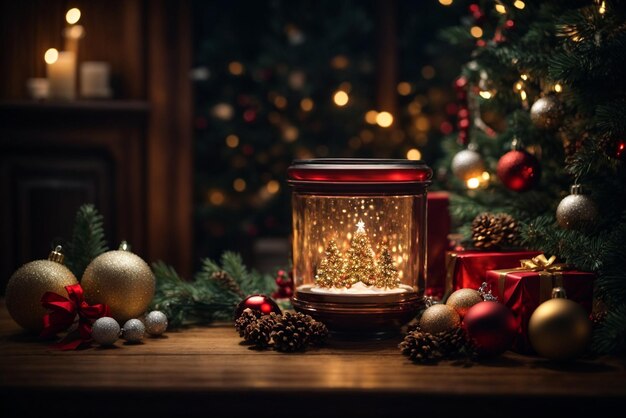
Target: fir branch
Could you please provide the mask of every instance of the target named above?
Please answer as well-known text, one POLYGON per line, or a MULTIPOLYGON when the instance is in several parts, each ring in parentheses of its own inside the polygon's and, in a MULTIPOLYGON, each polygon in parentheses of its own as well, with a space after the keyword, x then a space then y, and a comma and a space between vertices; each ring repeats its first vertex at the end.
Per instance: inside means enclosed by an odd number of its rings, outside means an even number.
POLYGON ((620 353, 626 349, 626 304, 622 304, 617 306, 613 306, 608 309, 606 317, 603 322, 593 334, 591 347, 593 352, 599 354, 620 353))
POLYGON ((156 278, 156 292, 150 308, 163 311, 169 319, 172 327, 196 324, 207 324, 217 320, 232 320, 234 310, 242 299, 241 294, 263 293, 268 295, 274 288, 274 279, 269 275, 264 275, 254 271, 248 271, 239 254, 227 252, 222 255, 221 265, 209 259, 203 260, 201 269, 195 276, 193 281, 189 282, 182 279, 173 268, 162 262, 153 263, 152 267, 156 278), (224 272, 232 277, 242 293, 232 288, 224 286, 220 281, 213 279, 214 275, 224 272))
POLYGON ((86 204, 81 206, 77 212, 73 228, 71 240, 68 242, 66 250, 66 264, 76 277, 80 279, 89 263, 96 257, 108 250, 106 243, 103 227, 103 217, 92 204, 86 204))

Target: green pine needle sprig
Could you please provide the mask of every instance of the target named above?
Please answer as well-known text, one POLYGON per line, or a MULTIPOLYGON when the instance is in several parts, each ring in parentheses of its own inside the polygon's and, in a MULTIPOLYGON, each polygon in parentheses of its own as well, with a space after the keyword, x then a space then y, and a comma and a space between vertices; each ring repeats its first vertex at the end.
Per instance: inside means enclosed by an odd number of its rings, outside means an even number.
POLYGON ((65 263, 75 276, 80 280, 88 264, 95 258, 108 250, 103 227, 103 218, 93 204, 84 204, 78 209, 75 219, 71 239, 68 243, 65 249, 65 263))
POLYGON ((225 252, 221 258, 221 264, 209 259, 203 260, 201 269, 195 276, 193 281, 184 281, 172 267, 162 262, 156 262, 152 266, 156 279, 156 292, 150 308, 164 311, 170 322, 170 326, 174 328, 189 325, 196 325, 207 324, 216 321, 232 320, 235 309, 242 299, 240 294, 270 294, 274 288, 275 284, 274 278, 269 275, 248 270, 239 254, 232 252, 225 252), (234 291, 213 278, 215 274, 223 272, 231 276, 241 292, 234 291))

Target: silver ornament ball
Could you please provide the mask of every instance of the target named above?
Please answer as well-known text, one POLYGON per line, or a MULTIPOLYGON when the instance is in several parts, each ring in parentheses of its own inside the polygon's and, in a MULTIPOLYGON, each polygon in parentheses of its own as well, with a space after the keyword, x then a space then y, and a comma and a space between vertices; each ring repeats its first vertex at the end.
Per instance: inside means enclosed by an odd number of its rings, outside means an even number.
POLYGON ((168 324, 168 320, 166 316, 163 312, 159 311, 152 311, 147 314, 144 321, 146 330, 147 333, 153 336, 159 336, 165 332, 167 328, 168 324))
POLYGON ((110 317, 101 317, 95 321, 92 327, 92 337, 94 341, 98 344, 105 346, 113 345, 118 339, 120 334, 120 327, 117 321, 110 317))
POLYGON ((454 175, 464 182, 473 177, 480 177, 485 170, 485 166, 482 157, 478 152, 468 149, 459 151, 452 159, 451 168, 454 175))
POLYGON ((145 327, 143 323, 138 319, 130 319, 125 322, 122 328, 122 338, 130 343, 137 343, 141 342, 144 336, 145 332, 145 327))
POLYGON ((563 115, 562 107, 558 99, 553 95, 548 95, 537 100, 532 106, 530 110, 530 114, 531 120, 536 127, 540 129, 551 130, 558 128, 561 124, 563 115))
POLYGON ((585 225, 596 221, 598 214, 598 209, 594 201, 587 195, 583 194, 582 189, 580 185, 574 185, 571 189, 570 194, 563 199, 559 204, 556 211, 556 216, 559 226, 565 229, 577 229, 585 225))

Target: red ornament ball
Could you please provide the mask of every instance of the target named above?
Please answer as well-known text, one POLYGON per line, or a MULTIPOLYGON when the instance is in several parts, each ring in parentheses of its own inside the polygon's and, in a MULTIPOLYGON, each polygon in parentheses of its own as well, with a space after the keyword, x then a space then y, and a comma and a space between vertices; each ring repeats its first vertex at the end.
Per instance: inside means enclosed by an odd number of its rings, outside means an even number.
POLYGON ((497 166, 497 172, 498 176, 504 185, 511 190, 519 192, 529 190, 537 184, 540 178, 541 172, 541 167, 537 159, 528 152, 519 150, 512 150, 503 155, 500 159, 497 166))
POLYGON ((466 333, 468 338, 473 344, 478 353, 482 356, 490 357, 499 355, 510 348, 516 333, 516 325, 514 317, 510 310, 500 303, 492 301, 484 301, 476 304, 469 309, 463 320, 462 326, 466 333))
POLYGON ((248 296, 241 301, 238 305, 235 311, 235 319, 239 318, 243 312, 247 308, 259 312, 263 315, 268 315, 273 312, 279 315, 282 314, 281 310, 275 301, 266 295, 258 294, 248 296))

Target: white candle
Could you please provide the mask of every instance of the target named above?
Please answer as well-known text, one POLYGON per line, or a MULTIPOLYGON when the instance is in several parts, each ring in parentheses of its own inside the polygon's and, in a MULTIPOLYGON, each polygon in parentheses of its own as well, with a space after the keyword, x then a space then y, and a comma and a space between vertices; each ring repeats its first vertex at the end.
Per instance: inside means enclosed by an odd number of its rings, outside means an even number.
POLYGON ((71 100, 75 99, 76 93, 76 56, 74 52, 66 51, 58 52, 58 58, 53 62, 48 62, 47 67, 47 75, 49 82, 49 95, 51 99, 71 100))
POLYGON ((110 65, 105 62, 94 62, 83 62, 80 66, 80 96, 87 98, 111 98, 111 90, 109 85, 110 69, 110 65))

